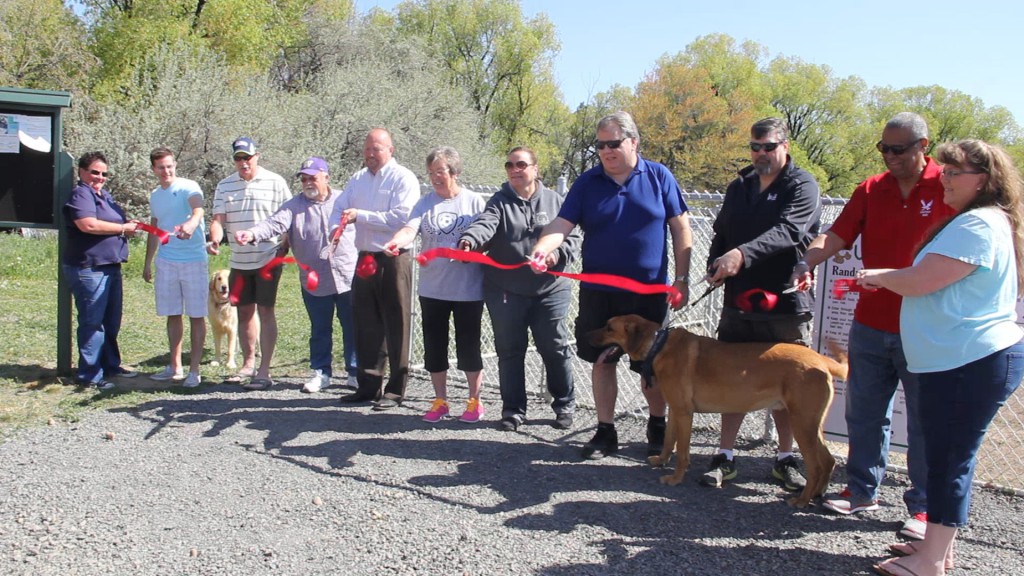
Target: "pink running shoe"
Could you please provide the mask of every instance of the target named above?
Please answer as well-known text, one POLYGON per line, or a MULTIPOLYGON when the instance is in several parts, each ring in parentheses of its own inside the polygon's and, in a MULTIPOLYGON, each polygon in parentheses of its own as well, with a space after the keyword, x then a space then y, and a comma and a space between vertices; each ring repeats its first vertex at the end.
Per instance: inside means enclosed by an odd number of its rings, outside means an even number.
POLYGON ((449 406, 446 400, 442 398, 436 398, 433 402, 430 410, 422 418, 425 422, 435 423, 449 415, 449 406))
POLYGON ((482 403, 476 398, 472 398, 467 401, 467 407, 464 413, 460 416, 459 421, 467 423, 474 423, 479 421, 485 413, 485 409, 482 403))

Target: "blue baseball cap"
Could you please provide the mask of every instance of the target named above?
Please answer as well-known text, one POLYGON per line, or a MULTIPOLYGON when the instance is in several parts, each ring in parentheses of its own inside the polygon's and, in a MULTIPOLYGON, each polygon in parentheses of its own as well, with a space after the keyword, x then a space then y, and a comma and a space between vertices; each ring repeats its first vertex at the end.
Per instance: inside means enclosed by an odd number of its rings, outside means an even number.
POLYGON ((299 174, 314 175, 320 172, 329 173, 328 165, 326 161, 319 157, 311 157, 304 161, 297 175, 299 174))
POLYGON ((256 145, 252 139, 247 137, 240 137, 234 141, 232 145, 233 151, 233 156, 237 156, 242 154, 252 156, 257 154, 257 149, 256 145))

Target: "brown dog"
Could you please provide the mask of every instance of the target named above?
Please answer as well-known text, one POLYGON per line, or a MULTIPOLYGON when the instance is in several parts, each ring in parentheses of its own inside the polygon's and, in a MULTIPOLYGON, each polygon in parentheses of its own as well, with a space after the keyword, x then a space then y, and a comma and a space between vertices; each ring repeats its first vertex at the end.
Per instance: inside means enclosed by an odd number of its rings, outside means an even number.
MULTIPOLYGON (((660 478, 661 483, 675 485, 680 482, 689 464, 689 449, 694 413, 744 413, 767 408, 786 408, 789 413, 794 435, 806 463, 808 483, 801 493, 787 502, 793 507, 804 508, 813 497, 824 495, 836 462, 824 443, 822 426, 833 397, 833 377, 846 379, 847 366, 843 357, 841 363, 800 345, 779 343, 725 343, 676 328, 669 332, 664 347, 652 360, 654 379, 670 408, 666 439, 661 454, 648 458, 652 465, 665 465, 678 443, 677 460, 674 473, 660 478)), ((611 318, 605 327, 592 331, 588 337, 595 346, 617 345, 634 361, 645 361, 660 326, 637 315, 611 318)))
POLYGON ((226 339, 226 366, 232 369, 236 368, 235 353, 237 347, 238 319, 236 308, 230 304, 229 295, 229 269, 221 269, 213 272, 210 279, 208 305, 208 317, 213 335, 215 352, 213 365, 218 365, 221 357, 222 341, 226 339))

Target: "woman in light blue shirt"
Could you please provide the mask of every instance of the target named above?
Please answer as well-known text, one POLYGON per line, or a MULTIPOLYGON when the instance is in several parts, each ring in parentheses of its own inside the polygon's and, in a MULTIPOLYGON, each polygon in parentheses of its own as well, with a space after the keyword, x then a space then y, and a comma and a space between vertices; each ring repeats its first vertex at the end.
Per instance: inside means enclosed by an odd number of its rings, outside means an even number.
POLYGON ((920 373, 922 423, 927 464, 928 523, 924 542, 893 544, 890 549, 897 557, 873 566, 876 573, 888 575, 941 575, 953 567, 953 543, 959 527, 966 525, 977 451, 995 414, 1020 383, 1024 370, 1024 334, 1016 323, 1016 302, 1024 274, 1024 182, 1007 154, 1000 148, 975 139, 940 145, 935 158, 943 165, 944 202, 955 209, 958 214, 930 237, 917 254, 912 267, 898 270, 861 270, 857 282, 866 288, 888 289, 904 297, 900 316, 904 350, 910 372, 920 373))

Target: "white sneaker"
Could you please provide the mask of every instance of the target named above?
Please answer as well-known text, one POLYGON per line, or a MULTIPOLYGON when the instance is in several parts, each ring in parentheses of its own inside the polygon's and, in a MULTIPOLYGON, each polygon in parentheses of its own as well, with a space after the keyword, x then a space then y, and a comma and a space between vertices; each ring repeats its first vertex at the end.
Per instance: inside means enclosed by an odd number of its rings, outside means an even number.
POLYGON ((320 370, 315 370, 313 375, 303 386, 302 391, 306 393, 312 393, 321 391, 323 389, 328 387, 330 382, 330 377, 325 374, 320 370))
POLYGON ((101 380, 95 384, 96 388, 100 391, 108 391, 112 390, 116 388, 116 386, 113 382, 105 380, 101 380))
POLYGON ((345 387, 358 390, 358 382, 356 374, 349 374, 344 385, 345 387))
POLYGON ((183 385, 186 388, 194 388, 198 387, 201 383, 201 377, 198 373, 190 371, 188 375, 185 379, 183 385))
POLYGON ((176 372, 168 365, 160 372, 150 375, 150 379, 157 381, 169 381, 167 380, 179 381, 185 379, 184 373, 180 370, 176 372))

